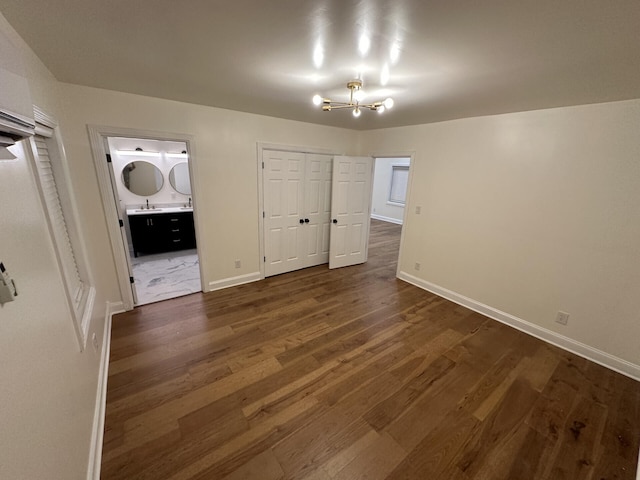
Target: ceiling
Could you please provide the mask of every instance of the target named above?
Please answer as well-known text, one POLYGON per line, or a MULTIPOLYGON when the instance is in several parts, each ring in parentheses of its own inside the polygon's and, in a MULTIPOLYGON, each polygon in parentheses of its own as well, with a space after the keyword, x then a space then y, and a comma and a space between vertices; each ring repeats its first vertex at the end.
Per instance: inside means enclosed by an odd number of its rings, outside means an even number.
POLYGON ((640 1, 636 0, 424 0, 212 0, 177 1, 173 0, 0 0, 0 10, 59 81, 309 122, 358 129, 368 129, 417 124, 457 118, 562 106, 640 98, 640 1), (315 92, 340 102, 348 99, 347 82, 355 77, 362 78, 367 102, 393 97, 396 106, 383 114, 365 110, 357 120, 347 111, 322 112, 310 102, 315 92))

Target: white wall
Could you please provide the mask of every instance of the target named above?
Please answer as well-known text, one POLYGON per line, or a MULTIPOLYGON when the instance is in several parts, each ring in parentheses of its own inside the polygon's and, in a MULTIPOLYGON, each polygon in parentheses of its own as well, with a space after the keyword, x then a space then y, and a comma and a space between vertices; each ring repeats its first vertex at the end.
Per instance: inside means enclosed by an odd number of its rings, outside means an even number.
POLYGON ((404 213, 404 206, 388 202, 390 196, 392 173, 392 167, 395 165, 402 165, 409 166, 410 162, 410 158, 404 157, 400 158, 388 157, 390 158, 380 157, 375 159, 371 217, 393 223, 402 224, 404 213))
MULTIPOLYGON (((17 284, 19 295, 15 300, 0 307, 0 470, 0 479, 15 479, 58 478, 78 479, 86 476, 97 385, 99 357, 90 346, 81 354, 72 318, 65 300, 63 286, 30 164, 24 153, 24 144, 11 147, 18 159, 0 162, 0 258, 17 284)), ((0 32, 9 37, 22 58, 26 69, 33 101, 49 114, 58 116, 57 83, 0 14, 0 32)), ((98 281, 95 307, 88 335, 96 332, 101 343, 106 301, 102 284, 98 281)))
MULTIPOLYGON (((257 142, 324 148, 347 154, 355 150, 355 132, 343 129, 316 125, 233 111, 67 84, 60 84, 65 105, 61 120, 66 136, 67 153, 83 182, 79 187, 78 198, 86 210, 102 211, 86 126, 90 124, 168 132, 167 137, 192 136, 191 162, 194 176, 192 184, 196 224, 200 238, 198 246, 204 277, 203 287, 206 291, 211 283, 244 275, 259 274, 259 268, 258 193, 257 183, 258 179, 257 142), (241 260, 242 268, 236 269, 234 263, 236 259, 241 260)), ((97 249, 106 252, 111 250, 103 217, 96 216, 89 220, 93 234, 90 241, 97 249)), ((111 264, 103 267, 108 274, 113 268, 111 255, 105 255, 111 264)))
POLYGON ((374 152, 415 150, 400 269, 424 285, 443 288, 614 356, 638 375, 640 362, 640 219, 640 100, 473 118, 427 125, 363 132, 361 142, 374 152), (570 312, 569 325, 562 326, 554 322, 558 310, 570 312), (414 269, 415 262, 422 264, 419 272, 414 269), (421 214, 414 213, 417 206, 421 206, 421 214))

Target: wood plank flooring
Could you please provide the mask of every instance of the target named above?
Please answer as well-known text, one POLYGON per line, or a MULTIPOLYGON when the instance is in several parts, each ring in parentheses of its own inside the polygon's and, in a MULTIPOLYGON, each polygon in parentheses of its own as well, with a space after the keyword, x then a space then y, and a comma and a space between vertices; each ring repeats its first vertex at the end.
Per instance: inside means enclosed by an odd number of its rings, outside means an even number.
POLYGON ((201 479, 248 480, 518 479, 634 479, 640 438, 640 383, 632 380, 394 278, 401 227, 373 220, 368 263, 332 271, 323 265, 208 294, 197 294, 145 306, 115 317, 113 323, 102 468, 102 479, 201 479))

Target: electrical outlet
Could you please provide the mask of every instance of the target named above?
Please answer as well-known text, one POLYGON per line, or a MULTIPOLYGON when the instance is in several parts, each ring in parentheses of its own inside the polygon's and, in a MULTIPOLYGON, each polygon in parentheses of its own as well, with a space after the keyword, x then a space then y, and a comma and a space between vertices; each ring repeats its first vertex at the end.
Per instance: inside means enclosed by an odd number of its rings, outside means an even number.
POLYGON ((97 336, 95 332, 92 335, 92 343, 95 353, 98 353, 99 349, 99 346, 97 336))
POLYGON ((420 214, 421 212, 421 206, 416 206, 415 208, 415 212, 416 214, 420 214))
POLYGON ((241 261, 239 260, 235 260, 235 268, 237 269, 241 268, 241 261))
POLYGON ((416 262, 414 266, 414 269, 417 271, 419 271, 421 267, 421 264, 417 262, 416 262))
POLYGON ((567 325, 569 318, 569 313, 558 311, 556 318, 556 322, 562 325, 567 325))

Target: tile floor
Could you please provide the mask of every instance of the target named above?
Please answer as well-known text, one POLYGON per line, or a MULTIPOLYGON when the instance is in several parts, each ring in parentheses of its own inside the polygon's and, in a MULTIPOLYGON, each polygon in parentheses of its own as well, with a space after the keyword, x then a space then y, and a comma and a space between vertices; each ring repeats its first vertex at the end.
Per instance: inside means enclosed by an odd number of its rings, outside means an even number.
POLYGON ((201 284, 197 251, 193 249, 150 255, 141 255, 137 257, 131 256, 131 261, 138 299, 136 305, 142 305, 202 291, 201 284))

